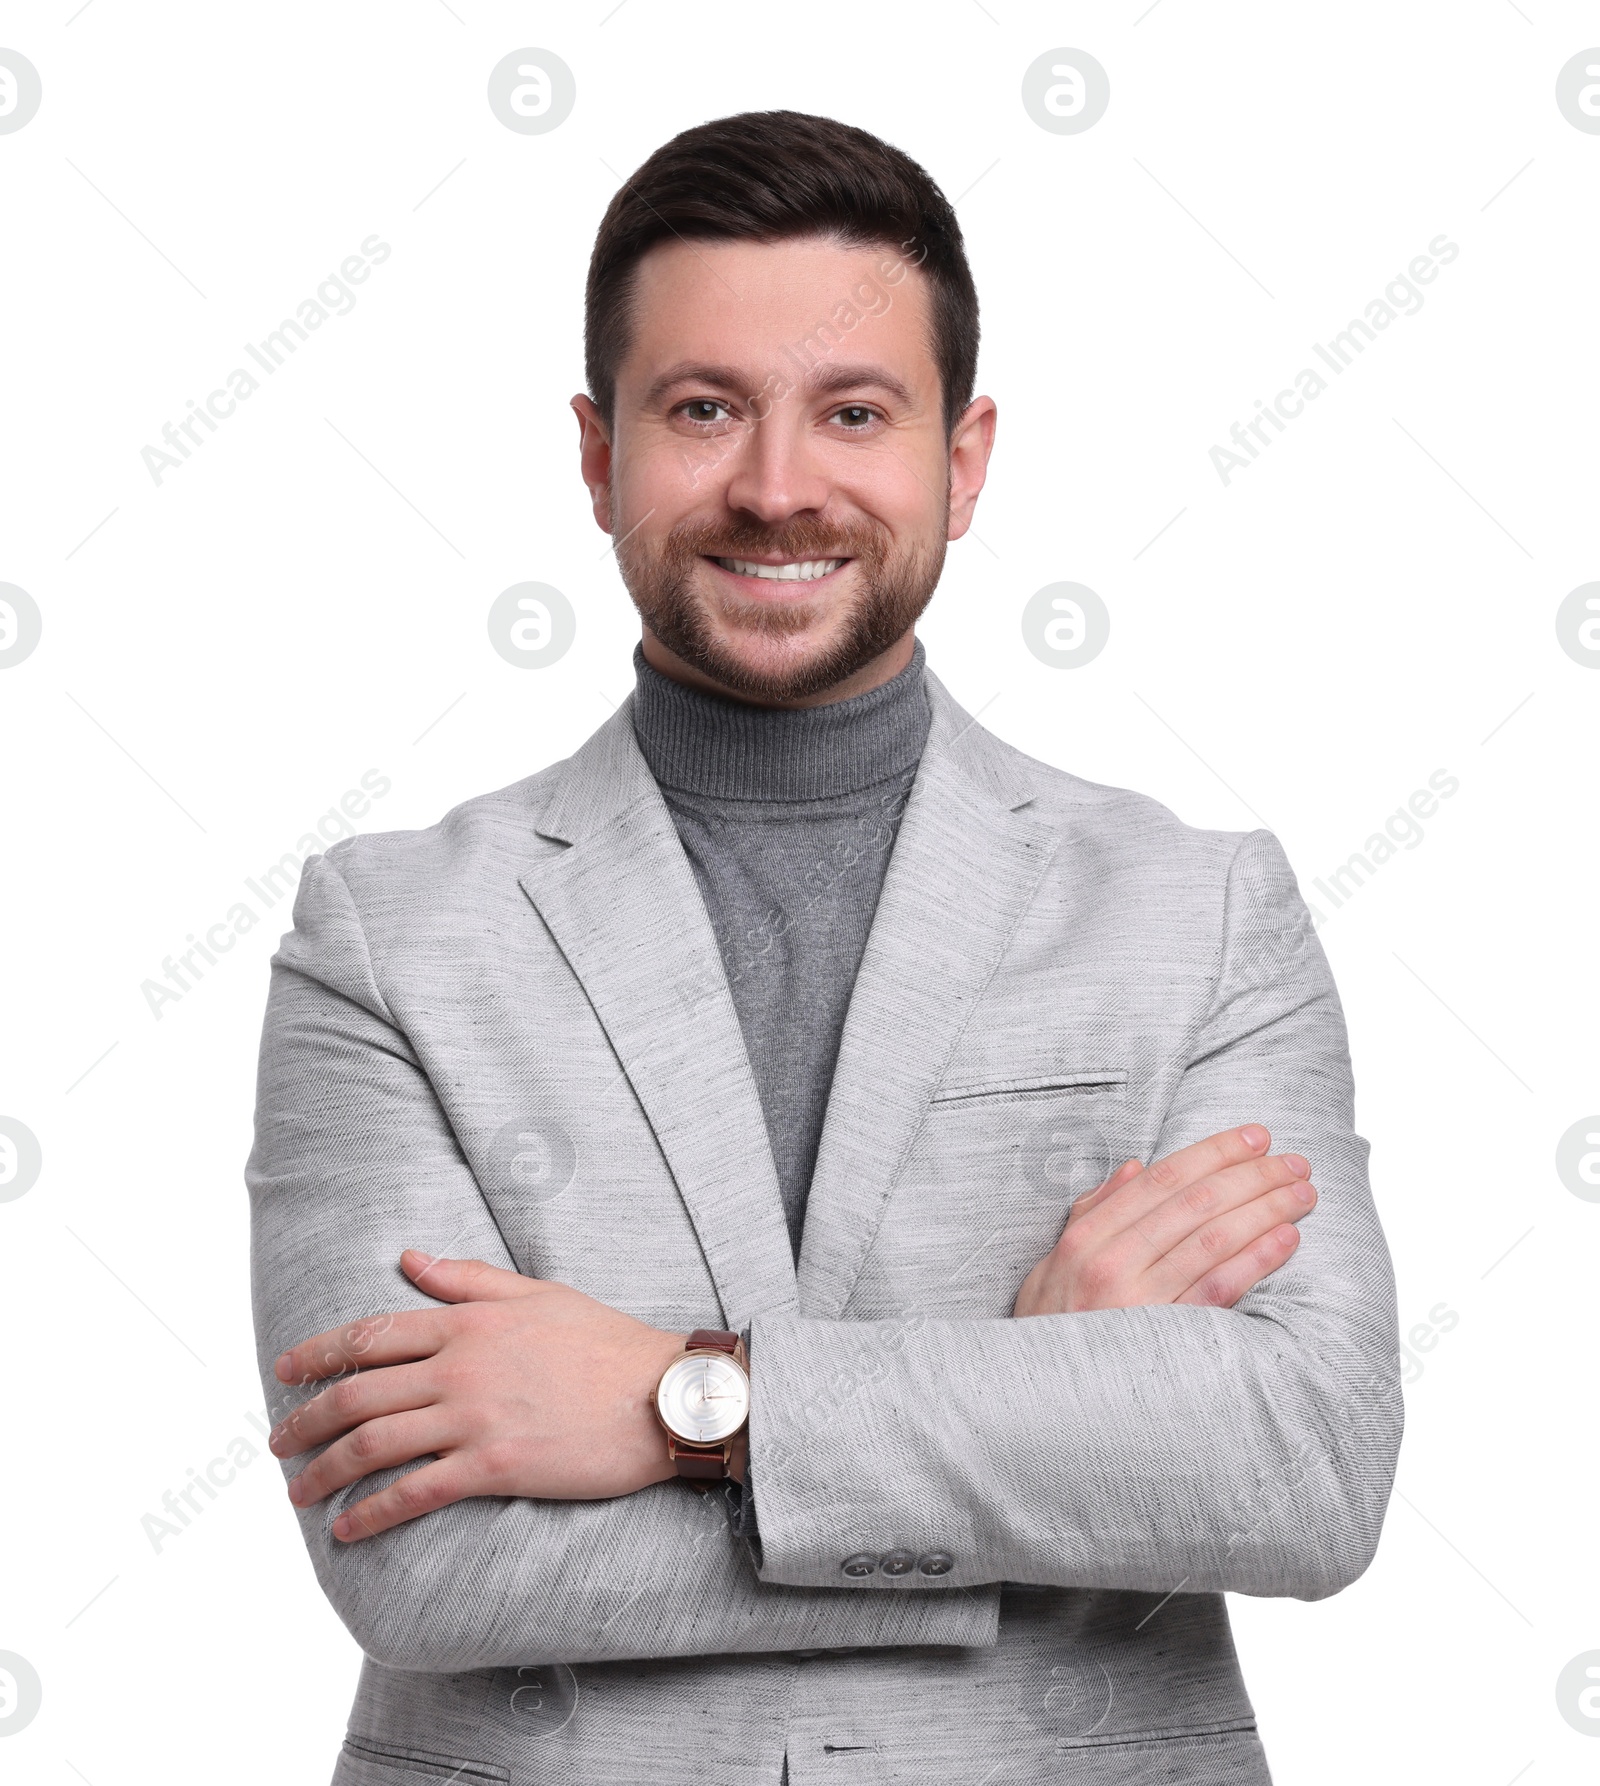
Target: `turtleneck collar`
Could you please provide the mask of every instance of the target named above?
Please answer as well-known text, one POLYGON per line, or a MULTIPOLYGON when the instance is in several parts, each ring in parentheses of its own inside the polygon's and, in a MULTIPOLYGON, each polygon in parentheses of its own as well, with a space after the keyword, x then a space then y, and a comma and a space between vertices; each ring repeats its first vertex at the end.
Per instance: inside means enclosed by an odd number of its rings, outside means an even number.
POLYGON ((668 678, 646 662, 641 647, 634 647, 635 687, 632 715, 635 733, 650 770, 661 786, 708 797, 751 801, 812 800, 851 793, 890 778, 919 761, 931 726, 931 709, 924 681, 925 649, 916 640, 910 664, 886 684, 844 701, 803 709, 762 708, 697 689, 668 678))

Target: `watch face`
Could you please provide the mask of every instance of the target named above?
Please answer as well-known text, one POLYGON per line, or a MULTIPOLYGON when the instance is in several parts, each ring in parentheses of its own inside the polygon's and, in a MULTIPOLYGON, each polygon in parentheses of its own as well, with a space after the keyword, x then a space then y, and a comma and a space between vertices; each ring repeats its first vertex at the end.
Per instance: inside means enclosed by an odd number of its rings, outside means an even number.
POLYGON ((657 1392, 657 1408, 664 1423, 678 1437, 693 1444, 714 1444, 733 1436, 745 1422, 749 1408, 749 1380, 740 1366, 729 1356, 719 1353, 694 1353, 673 1362, 662 1375, 657 1392))

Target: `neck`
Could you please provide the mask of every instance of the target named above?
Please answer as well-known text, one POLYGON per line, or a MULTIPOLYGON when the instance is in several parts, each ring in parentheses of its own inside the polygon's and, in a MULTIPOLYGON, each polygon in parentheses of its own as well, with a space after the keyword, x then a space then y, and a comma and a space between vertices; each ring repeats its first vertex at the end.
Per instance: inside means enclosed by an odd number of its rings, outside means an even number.
POLYGON ((901 673, 911 662, 916 642, 914 632, 911 628, 881 654, 843 680, 819 692, 789 700, 764 699, 741 692, 709 676, 671 650, 647 626, 642 629, 641 648, 645 661, 663 676, 691 688, 754 707, 782 710, 801 710, 834 704, 877 689, 901 673))

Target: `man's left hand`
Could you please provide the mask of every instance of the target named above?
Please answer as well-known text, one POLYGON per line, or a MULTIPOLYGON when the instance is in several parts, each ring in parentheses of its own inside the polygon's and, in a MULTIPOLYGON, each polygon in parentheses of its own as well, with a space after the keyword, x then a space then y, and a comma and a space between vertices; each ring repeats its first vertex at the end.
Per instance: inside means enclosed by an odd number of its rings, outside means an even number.
POLYGON ((276 1360, 277 1378, 292 1385, 341 1376, 273 1429, 269 1448, 282 1459, 329 1445, 290 1485, 290 1499, 304 1508, 372 1473, 431 1456, 434 1460, 346 1510, 331 1528, 339 1539, 362 1539, 467 1497, 498 1496, 583 1500, 620 1496, 676 1475, 648 1395, 687 1338, 645 1324, 559 1281, 530 1278, 474 1260, 446 1260, 408 1249, 400 1263, 415 1285, 448 1305, 377 1316, 309 1338, 276 1360))

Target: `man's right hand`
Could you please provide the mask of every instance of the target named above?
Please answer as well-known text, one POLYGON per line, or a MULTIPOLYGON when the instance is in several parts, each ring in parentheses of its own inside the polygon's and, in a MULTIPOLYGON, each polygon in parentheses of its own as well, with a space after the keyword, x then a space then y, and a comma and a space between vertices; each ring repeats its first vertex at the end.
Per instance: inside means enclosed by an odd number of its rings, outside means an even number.
POLYGON ((1227 1308, 1287 1260, 1298 1244, 1297 1222, 1316 1205, 1308 1161, 1296 1154, 1266 1156, 1270 1134, 1253 1123, 1206 1138, 1145 1167, 1136 1159, 1127 1160, 1110 1178, 1074 1203, 1059 1241, 1023 1282, 1013 1309, 1014 1316, 1181 1303, 1227 1308))

